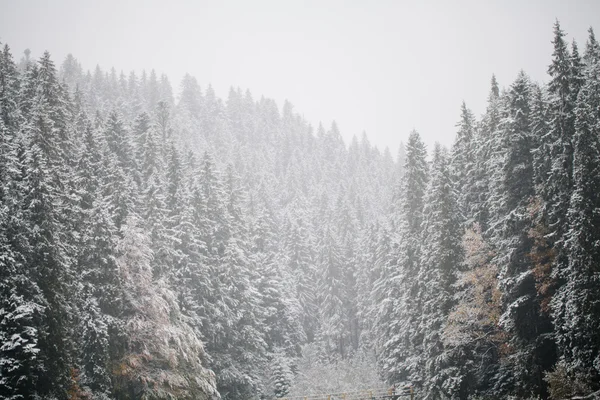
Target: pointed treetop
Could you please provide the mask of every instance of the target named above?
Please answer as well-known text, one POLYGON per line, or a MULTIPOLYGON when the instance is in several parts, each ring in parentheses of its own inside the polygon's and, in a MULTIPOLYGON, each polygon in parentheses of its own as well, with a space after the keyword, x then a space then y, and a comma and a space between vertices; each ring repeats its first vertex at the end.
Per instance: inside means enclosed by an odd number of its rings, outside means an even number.
POLYGON ((402 167, 405 155, 406 148, 405 144, 403 140, 401 140, 399 146, 397 154, 398 154, 398 162, 402 161, 402 167))
POLYGON ((321 121, 320 120, 319 125, 317 131, 317 135, 320 139, 321 138, 325 135, 325 130, 321 121))
POLYGON ((577 43, 574 39, 572 43, 571 60, 571 94, 573 98, 572 101, 575 102, 580 89, 583 85, 585 81, 583 74, 584 74, 584 64, 579 54, 577 43))
POLYGON ((522 69, 519 72, 515 81, 530 81, 530 79, 527 73, 522 69))
POLYGON ((570 73, 571 65, 569 51, 564 38, 565 34, 557 20, 554 26, 554 38, 552 42, 554 49, 552 62, 548 68, 548 73, 551 77, 549 84, 549 91, 564 99, 568 96, 569 90, 569 86, 568 77, 570 73))
POLYGON ((339 129, 335 120, 334 122, 333 120, 330 131, 333 137, 336 137, 334 138, 340 137, 340 134, 339 129))
POLYGON ((555 39, 557 35, 558 36, 564 37, 566 35, 564 31, 563 31, 560 26, 560 22, 557 18, 553 26, 553 31, 555 35, 555 39))
POLYGON ((206 95, 207 99, 214 100, 215 100, 216 96, 215 92, 211 84, 209 84, 206 90, 206 95))
POLYGON ((45 50, 41 58, 41 60, 47 60, 49 61, 51 57, 50 52, 47 50, 45 50))
POLYGON ((8 44, 4 44, 3 49, 3 53, 6 61, 8 59, 12 60, 12 56, 9 45, 8 44))
POLYGON ((491 88, 489 98, 490 100, 495 99, 497 99, 499 96, 499 88, 497 80, 495 74, 493 74, 491 80, 491 88))
POLYGON ((442 147, 441 145, 437 140, 434 144, 432 159, 432 165, 439 165, 440 160, 442 153, 442 147))
POLYGON ((293 116, 293 109, 294 107, 292 103, 287 99, 285 99, 282 109, 282 114, 285 119, 291 119, 293 116))
MULTIPOLYGON (((568 51, 565 39, 566 33, 561 29, 559 21, 557 20, 554 25, 554 38, 552 42, 554 46, 554 50, 553 55, 554 59, 553 61, 553 65, 558 61, 565 61, 568 57, 568 51)), ((552 75, 551 71, 548 72, 552 75)))
POLYGON ((406 146, 406 154, 404 166, 404 173, 402 185, 403 198, 401 207, 409 230, 412 234, 417 234, 420 230, 422 220, 423 198, 427 184, 428 178, 427 151, 426 147, 417 131, 413 130, 410 134, 406 146))
POLYGON ((40 77, 45 81, 53 83, 57 82, 56 77, 56 69, 54 63, 51 59, 50 53, 46 50, 43 55, 38 62, 40 67, 39 68, 40 77))
POLYGON ((362 133, 361 138, 361 142, 365 144, 370 146, 370 142, 368 138, 367 134, 365 130, 363 130, 362 133))
POLYGON ((586 47, 584 57, 585 62, 589 65, 593 63, 597 63, 600 62, 600 46, 598 42, 595 37, 595 34, 591 26, 588 31, 589 33, 588 42, 587 40, 586 47))
POLYGON ((579 71, 580 74, 582 71, 583 66, 581 56, 580 56, 577 43, 575 39, 573 39, 572 44, 571 50, 571 54, 572 68, 575 70, 579 71))
POLYGON ((461 115, 460 120, 456 125, 459 129, 455 141, 456 143, 471 139, 474 133, 475 122, 475 118, 472 112, 466 105, 464 100, 461 105, 461 115))
POLYGON ((578 47, 577 43, 575 39, 573 39, 572 42, 571 46, 572 52, 571 50, 572 56, 573 58, 578 57, 579 57, 578 47))

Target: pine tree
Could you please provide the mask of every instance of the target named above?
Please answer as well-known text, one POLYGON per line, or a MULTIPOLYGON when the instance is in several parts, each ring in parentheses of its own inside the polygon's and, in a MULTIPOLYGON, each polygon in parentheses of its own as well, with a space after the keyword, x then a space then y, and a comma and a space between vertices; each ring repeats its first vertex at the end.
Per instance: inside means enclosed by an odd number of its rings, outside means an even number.
POLYGON ((71 54, 69 53, 61 65, 60 70, 60 75, 62 79, 66 84, 69 88, 74 89, 82 83, 83 79, 84 72, 82 67, 78 60, 71 54))
POLYGON ((409 235, 419 234, 421 231, 421 227, 423 219, 422 212, 423 214, 424 195, 428 180, 428 168, 426 160, 426 148, 419 135, 415 130, 410 135, 406 147, 406 158, 402 189, 401 214, 406 220, 409 235))
POLYGON ((360 332, 359 341, 359 349, 368 350, 373 349, 375 338, 374 326, 376 306, 374 285, 381 278, 383 267, 390 263, 391 249, 391 239, 388 230, 381 226, 373 225, 362 232, 362 238, 359 245, 357 259, 357 315, 359 323, 360 332))
POLYGON ((547 178, 551 167, 551 160, 546 157, 550 152, 551 143, 550 138, 549 113, 547 94, 540 86, 533 84, 531 94, 531 120, 532 142, 532 151, 534 174, 534 180, 536 191, 536 195, 541 198, 543 196, 547 178))
POLYGON ((586 66, 588 67, 599 60, 597 58, 600 53, 600 46, 595 36, 594 30, 591 26, 588 30, 588 41, 587 39, 583 60, 586 66))
MULTIPOLYGON (((594 390, 598 389, 597 384, 600 371, 600 350, 596 339, 600 317, 598 306, 600 295, 596 282, 600 273, 597 267, 600 255, 595 245, 597 241, 598 211, 599 206, 597 192, 599 187, 600 145, 598 126, 600 115, 600 66, 596 61, 587 66, 585 77, 586 82, 580 93, 575 111, 576 115, 575 134, 573 141, 573 190, 567 215, 569 228, 566 232, 566 264, 559 266, 560 278, 566 283, 558 289, 552 303, 555 322, 557 341, 562 364, 566 367, 571 379, 578 378, 591 385, 594 390)), ((598 55, 590 55, 593 59, 597 60, 598 55)))
POLYGON ((140 213, 144 220, 151 238, 155 256, 153 260, 154 272, 159 275, 167 273, 172 269, 172 261, 169 247, 168 233, 166 223, 167 213, 165 202, 163 164, 157 133, 153 127, 146 132, 146 137, 142 151, 141 178, 141 195, 143 207, 140 213))
POLYGON ((489 200, 491 188, 491 168, 490 164, 493 154, 495 146, 494 145, 498 127, 501 117, 500 112, 500 96, 498 84, 495 75, 492 75, 491 85, 486 112, 476 132, 474 143, 474 176, 473 180, 474 190, 472 214, 473 221, 478 224, 483 231, 487 231, 490 215, 489 205, 489 200))
POLYGON ((0 118, 0 332, 0 396, 7 399, 29 398, 36 395, 37 377, 43 373, 43 362, 39 356, 40 329, 42 325, 45 301, 37 284, 32 278, 24 257, 29 247, 23 237, 26 231, 22 208, 20 191, 19 160, 17 152, 16 138, 0 118))
POLYGON ((273 383, 273 393, 276 398, 285 398, 288 394, 290 390, 292 383, 292 372, 289 365, 289 359, 287 359, 283 353, 275 353, 272 363, 273 365, 272 377, 273 383))
POLYGON ((8 46, 6 44, 1 52, 0 50, 0 102, 1 118, 6 129, 14 130, 17 125, 17 117, 18 95, 20 88, 19 78, 17 68, 14 62, 8 46))
MULTIPOLYGON (((38 393, 49 396, 53 395, 62 398, 67 387, 70 376, 71 354, 67 346, 67 342, 70 335, 69 323, 70 315, 69 284, 71 279, 65 246, 61 242, 62 231, 59 220, 58 198, 52 181, 53 171, 49 165, 48 158, 33 139, 27 155, 27 167, 28 173, 25 178, 26 190, 24 200, 24 215, 28 223, 27 239, 30 247, 26 256, 26 267, 32 271, 32 279, 39 287, 45 302, 41 303, 45 310, 44 317, 39 328, 39 336, 40 357, 44 366, 44 372, 38 376, 37 387, 38 393)), ((36 136, 36 127, 30 127, 28 132, 31 138, 36 136)))
POLYGON ((451 168, 457 192, 459 196, 458 201, 463 222, 469 224, 474 214, 474 209, 478 201, 478 197, 476 191, 476 177, 475 164, 476 156, 474 147, 476 138, 476 126, 475 119, 472 113, 463 101, 461 108, 461 119, 457 125, 458 130, 452 150, 451 168))
POLYGON ((313 253, 307 223, 301 219, 288 224, 288 231, 286 241, 287 258, 288 262, 287 268, 292 277, 294 290, 302 311, 301 318, 304 331, 307 337, 307 342, 311 342, 315 339, 317 321, 316 320, 317 306, 316 289, 312 283, 316 281, 315 258, 316 257, 313 253))
POLYGON ((410 135, 406 147, 406 157, 401 196, 397 201, 398 207, 395 225, 393 254, 389 264, 384 267, 382 275, 375 285, 377 296, 382 301, 378 308, 375 326, 380 354, 379 360, 387 381, 392 382, 418 378, 417 366, 421 351, 419 342, 413 328, 417 322, 422 310, 420 304, 414 300, 418 289, 417 277, 419 273, 420 244, 423 216, 424 196, 428 181, 428 168, 426 160, 426 149, 417 132, 413 131, 410 135))
POLYGON ((195 78, 186 73, 181 84, 181 97, 178 106, 184 108, 191 118, 199 118, 202 112, 203 103, 202 92, 195 78))
POLYGON ((145 148, 147 139, 151 128, 151 120, 149 115, 144 112, 136 117, 134 124, 133 131, 133 141, 135 145, 135 155, 137 166, 139 167, 143 165, 144 153, 145 148))
POLYGON ((78 220, 76 225, 78 233, 77 251, 74 255, 76 263, 76 271, 81 281, 77 295, 81 315, 76 320, 80 328, 77 332, 81 345, 79 357, 81 367, 80 384, 99 396, 110 398, 112 390, 110 362, 121 356, 124 335, 118 317, 123 310, 123 296, 121 292, 121 284, 115 253, 117 233, 109 212, 108 201, 103 193, 102 154, 101 138, 92 127, 90 122, 86 121, 83 143, 77 162, 76 191, 78 201, 75 205, 78 211, 78 220))
POLYGON ((156 128, 163 143, 170 139, 173 133, 171 118, 171 109, 167 102, 161 100, 156 104, 155 112, 156 128))
MULTIPOLYGON (((43 113, 52 121, 54 138, 51 136, 45 140, 52 140, 57 150, 57 155, 67 166, 73 151, 73 142, 68 128, 69 112, 69 101, 64 88, 58 81, 57 72, 49 53, 46 51, 38 63, 39 65, 36 82, 36 93, 35 104, 43 108, 43 113)), ((59 162, 50 157, 50 163, 59 162)))
POLYGON ((567 223, 567 211, 572 190, 572 163, 573 157, 572 140, 574 132, 574 103, 580 83, 578 65, 573 65, 573 56, 569 52, 564 37, 565 35, 557 21, 554 27, 554 47, 553 60, 548 70, 551 79, 547 86, 550 96, 550 112, 551 118, 549 138, 551 144, 549 149, 550 153, 546 155, 552 162, 545 186, 544 198, 546 205, 549 225, 553 231, 554 241, 559 250, 558 257, 558 262, 563 262, 564 256, 562 249, 563 237, 567 223))
POLYGON ((498 384, 499 390, 513 391, 520 396, 544 393, 544 384, 541 380, 542 372, 553 364, 554 360, 551 343, 548 338, 539 335, 551 332, 550 320, 541 315, 532 266, 528 257, 533 245, 532 240, 527 231, 532 222, 528 207, 534 196, 531 123, 530 116, 531 107, 529 78, 521 72, 507 94, 507 115, 501 123, 500 129, 503 136, 504 149, 501 163, 497 165, 501 175, 496 214, 501 217, 494 222, 494 242, 497 248, 495 263, 501 267, 499 274, 499 285, 503 292, 503 314, 499 324, 510 334, 511 352, 507 359, 509 366, 501 374, 498 384), (542 346, 548 353, 543 357, 538 355, 542 346), (550 346, 550 352, 546 346, 550 346))
POLYGON ((109 347, 114 346, 109 335, 109 325, 97 304, 96 299, 88 290, 87 292, 86 301, 81 311, 83 312, 83 319, 81 327, 82 345, 81 349, 82 355, 81 363, 82 367, 81 379, 81 383, 85 390, 89 390, 94 396, 94 398, 105 399, 110 399, 112 395, 112 386, 111 375, 109 367, 110 363, 110 358, 109 347))
POLYGON ((121 117, 114 109, 108 116, 105 123, 105 129, 104 134, 108 149, 114 156, 120 168, 132 178, 139 182, 139 179, 136 175, 137 167, 135 161, 133 147, 131 143, 128 130, 125 127, 121 117))
POLYGON ((217 313, 214 301, 215 296, 212 283, 215 274, 213 265, 208 263, 209 258, 206 243, 201 240, 202 234, 201 227, 206 223, 201 195, 198 187, 193 187, 188 194, 184 196, 183 211, 177 224, 173 228, 173 242, 174 262, 173 269, 175 286, 180 288, 179 293, 179 304, 184 315, 188 318, 188 322, 201 338, 210 338, 218 328, 212 325, 210 319, 217 313))
POLYGON ((263 311, 263 325, 270 328, 265 332, 265 340, 271 353, 282 351, 290 357, 298 356, 299 345, 307 340, 301 323, 302 308, 294 292, 294 285, 287 267, 288 258, 279 249, 279 240, 276 235, 277 227, 274 217, 268 210, 266 206, 255 206, 260 209, 255 211, 254 220, 250 231, 252 240, 251 257, 258 270, 258 279, 257 290, 261 297, 260 307, 263 311))
POLYGON ((162 74, 160 78, 159 91, 159 96, 161 101, 165 103, 167 107, 172 108, 175 104, 172 87, 167 75, 162 74))
POLYGON ((343 260, 339 246, 330 227, 326 227, 319 246, 321 250, 318 259, 320 273, 318 286, 319 312, 319 335, 318 339, 324 351, 324 357, 336 357, 345 358, 347 350, 348 333, 345 325, 347 318, 345 304, 347 300, 347 288, 344 281, 343 270, 343 260))
POLYGON ((448 316, 454 303, 453 294, 454 290, 453 285, 456 279, 456 273, 462 270, 462 254, 460 220, 457 201, 454 194, 448 163, 448 154, 437 144, 434 149, 431 176, 425 199, 420 267, 416 282, 419 286, 417 295, 422 306, 422 311, 417 329, 418 340, 422 340, 423 354, 419 372, 423 380, 425 389, 431 398, 456 395, 464 397, 466 378, 460 367, 460 355, 450 353, 444 348, 442 337, 448 316))
POLYGON ((135 208, 138 201, 136 190, 136 184, 132 178, 121 168, 115 155, 108 150, 108 146, 104 145, 103 150, 102 164, 103 170, 103 178, 102 182, 103 194, 107 200, 109 211, 113 220, 114 225, 118 231, 129 216, 136 214, 135 208))

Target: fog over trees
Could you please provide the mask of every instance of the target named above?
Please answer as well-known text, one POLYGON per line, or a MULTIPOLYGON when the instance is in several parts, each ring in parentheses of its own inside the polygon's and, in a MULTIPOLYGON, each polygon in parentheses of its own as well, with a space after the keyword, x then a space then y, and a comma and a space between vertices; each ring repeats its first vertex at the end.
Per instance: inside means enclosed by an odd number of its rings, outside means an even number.
POLYGON ((490 82, 486 113, 476 117, 466 104, 447 104, 458 112, 454 146, 428 148, 416 129, 394 154, 371 145, 366 134, 345 144, 336 124, 312 126, 287 101, 282 105, 234 87, 223 100, 189 74, 176 86, 151 68, 141 73, 99 69, 86 70, 73 55, 58 61, 49 55, 15 57, 6 43, 0 52, 0 399, 207 399, 250 400, 347 391, 409 383, 419 399, 559 399, 600 394, 600 46, 591 27, 583 47, 568 38, 556 21, 552 35, 554 52, 548 55, 548 83, 534 83, 523 70, 513 82, 490 82))

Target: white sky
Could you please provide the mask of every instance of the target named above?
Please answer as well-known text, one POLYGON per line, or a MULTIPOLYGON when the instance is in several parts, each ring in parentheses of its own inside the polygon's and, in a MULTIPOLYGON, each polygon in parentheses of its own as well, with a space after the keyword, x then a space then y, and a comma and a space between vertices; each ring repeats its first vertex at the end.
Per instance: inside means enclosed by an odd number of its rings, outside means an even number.
POLYGON ((495 73, 501 86, 508 86, 522 68, 537 81, 546 80, 546 69, 551 57, 552 26, 556 18, 583 51, 589 25, 593 26, 600 38, 600 0, 579 0, 417 1, 400 0, 328 1, 249 0, 231 1, 124 1, 58 0, 52 1, 0 0, 0 41, 10 45, 17 60, 27 47, 37 59, 47 48, 58 66, 69 52, 80 61, 85 69, 94 69, 97 63, 105 70, 113 66, 119 71, 150 69, 167 73, 175 89, 186 71, 195 76, 204 89, 210 82, 220 97, 226 98, 230 85, 249 89, 256 100, 262 95, 275 99, 281 107, 284 99, 289 99, 297 111, 316 127, 321 120, 327 128, 335 119, 346 141, 365 130, 372 143, 382 148, 388 145, 395 156, 400 141, 415 127, 429 144, 438 141, 448 145, 452 142, 462 100, 478 115, 484 112, 491 74, 495 73))

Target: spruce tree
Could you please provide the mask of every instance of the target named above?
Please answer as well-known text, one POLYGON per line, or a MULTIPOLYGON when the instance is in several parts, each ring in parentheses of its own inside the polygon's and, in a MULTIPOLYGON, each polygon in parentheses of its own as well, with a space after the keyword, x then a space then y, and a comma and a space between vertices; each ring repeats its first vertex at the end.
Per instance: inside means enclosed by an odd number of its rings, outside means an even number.
POLYGON ((472 215, 473 222, 477 223, 483 231, 487 230, 490 216, 489 204, 489 200, 491 188, 491 167, 490 163, 494 152, 494 143, 501 116, 500 105, 500 96, 498 84, 495 75, 492 75, 491 85, 486 112, 476 132, 474 143, 474 155, 473 186, 474 184, 472 215))
POLYGON ((457 272, 462 270, 462 252, 460 220, 458 206, 449 169, 447 152, 438 145, 434 149, 430 180, 425 198, 420 267, 418 277, 418 297, 423 310, 418 322, 418 340, 422 341, 422 360, 419 366, 419 373, 423 380, 424 388, 431 398, 447 396, 464 396, 466 380, 465 373, 461 371, 459 354, 449 353, 445 348, 442 338, 447 319, 454 302, 454 284, 457 272))
POLYGON ((0 53, 0 102, 1 118, 6 129, 14 131, 17 125, 17 119, 18 95, 20 88, 20 84, 18 72, 8 45, 4 45, 4 47, 0 53))
POLYGON ((600 296, 597 284, 599 274, 598 265, 600 258, 597 247, 598 236, 597 227, 599 223, 598 210, 600 206, 597 194, 599 186, 600 146, 598 123, 600 116, 600 65, 594 61, 587 66, 585 77, 586 81, 579 96, 576 111, 575 135, 573 139, 573 189, 567 214, 569 227, 565 237, 566 263, 559 266, 560 277, 565 283, 559 289, 553 300, 553 313, 561 364, 565 366, 572 380, 578 378, 591 386, 594 390, 598 389, 597 383, 600 372, 600 350, 596 339, 600 317, 598 305, 600 296))
POLYGON ((348 336, 345 324, 347 319, 347 310, 344 306, 347 299, 347 288, 344 281, 343 270, 343 260, 339 245, 330 227, 326 227, 319 245, 321 250, 318 259, 320 274, 318 282, 319 325, 320 327, 318 340, 323 348, 323 357, 342 358, 346 357, 348 336))
POLYGON ((39 353, 40 330, 43 326, 43 319, 46 302, 37 283, 33 278, 25 257, 29 249, 29 245, 26 240, 27 224, 23 217, 21 185, 22 179, 16 137, 0 118, 0 335, 0 396, 9 399, 29 398, 37 395, 37 378, 43 373, 44 365, 39 353))
POLYGON ((460 212, 463 222, 469 224, 474 214, 474 210, 478 201, 476 182, 476 173, 475 169, 476 155, 475 151, 476 129, 475 119, 472 113, 463 101, 461 108, 461 117, 459 123, 457 124, 458 130, 452 151, 451 167, 457 193, 460 212))
POLYGON ((424 197, 428 181, 428 169, 425 146, 417 132, 412 131, 406 145, 406 159, 400 197, 397 201, 398 206, 395 226, 393 254, 389 264, 385 266, 381 276, 374 286, 380 299, 386 299, 378 308, 375 327, 378 338, 379 359, 384 375, 389 382, 400 381, 410 379, 419 380, 417 364, 421 354, 421 344, 415 334, 414 327, 420 317, 422 304, 417 301, 419 265, 421 246, 420 238, 422 230, 424 197))
POLYGON ((532 265, 528 256, 533 246, 532 239, 527 233, 528 229, 532 222, 528 207, 534 196, 531 121, 531 85, 527 76, 521 72, 507 94, 507 114, 500 126, 504 147, 502 162, 496 166, 501 171, 496 215, 501 217, 494 221, 495 229, 493 239, 497 249, 495 263, 501 267, 499 273, 499 285, 503 292, 503 314, 499 324, 510 334, 511 351, 507 358, 509 367, 501 372, 501 376, 497 384, 499 389, 513 392, 520 396, 544 393, 544 384, 541 380, 542 372, 550 367, 554 361, 550 337, 539 336, 551 332, 550 320, 541 314, 532 265), (548 353, 542 356, 541 347, 548 353))
POLYGON ((545 186, 544 199, 546 203, 546 211, 550 228, 552 229, 555 243, 558 248, 558 263, 564 263, 563 243, 564 235, 567 224, 567 211, 572 190, 573 158, 572 140, 574 133, 574 113, 575 101, 580 83, 579 75, 581 74, 579 62, 574 66, 573 57, 568 50, 564 37, 565 35, 557 21, 554 27, 554 46, 553 59, 548 71, 551 79, 548 85, 548 91, 550 95, 550 128, 549 139, 551 143, 547 157, 551 159, 552 163, 545 186))
POLYGON ((313 252, 308 229, 306 222, 299 218, 298 220, 288 223, 286 242, 287 262, 287 268, 291 275, 295 294, 302 310, 301 319, 303 328, 309 342, 314 340, 316 332, 316 316, 317 310, 316 287, 311 283, 316 280, 317 272, 314 264, 316 261, 313 252))
MULTIPOLYGON (((70 375, 71 355, 67 344, 70 336, 70 312, 69 285, 71 281, 69 259, 61 242, 62 230, 59 220, 58 198, 53 181, 54 172, 49 165, 48 158, 36 143, 32 139, 27 156, 27 174, 25 178, 24 215, 28 223, 26 236, 29 244, 28 252, 25 256, 27 268, 32 271, 31 279, 38 284, 44 300, 42 304, 45 310, 44 317, 38 329, 40 336, 39 342, 40 352, 39 356, 43 363, 45 371, 38 376, 37 389, 41 395, 63 397, 66 392, 70 375)), ((31 126, 29 133, 35 137, 36 128, 31 126)))

